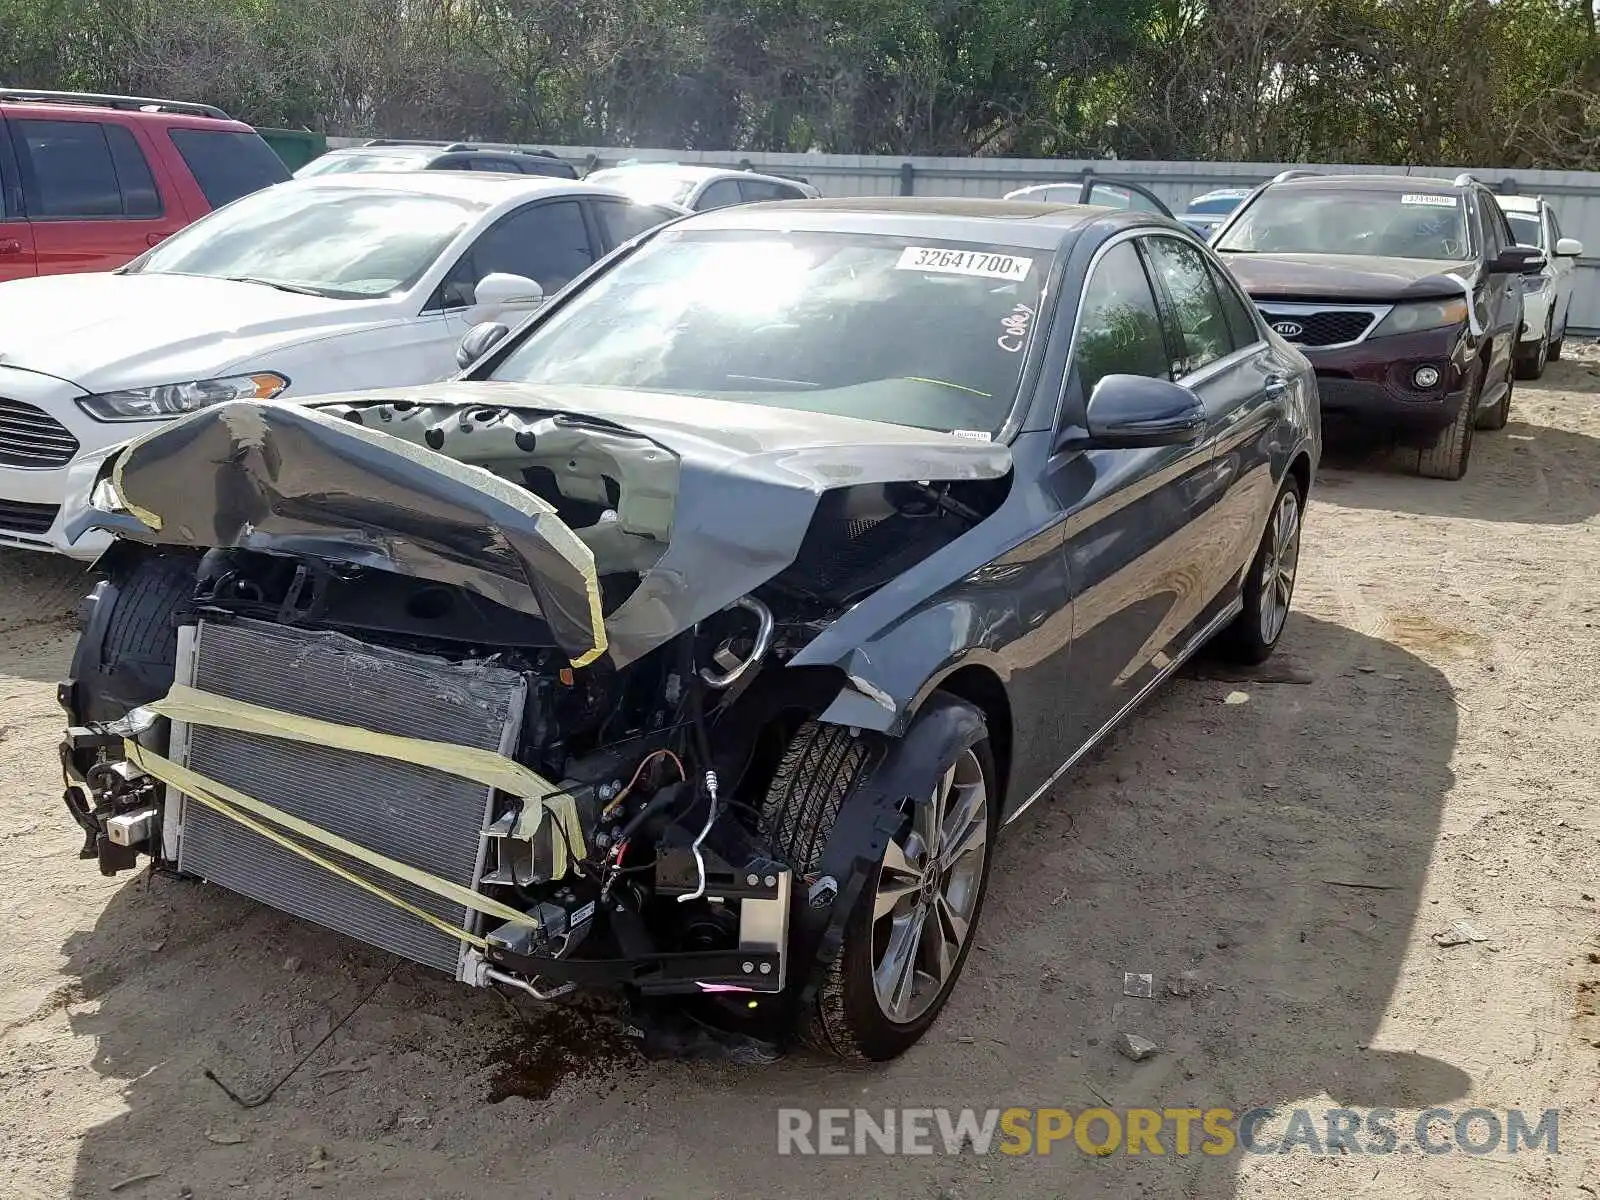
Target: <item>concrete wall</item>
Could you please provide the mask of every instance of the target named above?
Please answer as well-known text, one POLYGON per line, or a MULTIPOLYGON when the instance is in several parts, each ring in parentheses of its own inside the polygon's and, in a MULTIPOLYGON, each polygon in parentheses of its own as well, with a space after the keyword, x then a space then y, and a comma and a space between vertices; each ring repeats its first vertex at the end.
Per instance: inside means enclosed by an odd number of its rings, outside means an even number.
MULTIPOLYGON (((1577 333, 1600 333, 1600 172, 1524 171, 1467 167, 1406 167, 1310 164, 996 159, 677 151, 564 146, 542 146, 582 167, 611 165, 627 159, 739 166, 804 177, 829 196, 882 195, 933 195, 998 197, 1018 187, 1076 177, 1086 169, 1108 177, 1122 177, 1141 183, 1178 211, 1192 196, 1215 187, 1254 185, 1293 165, 1327 173, 1373 173, 1452 177, 1467 169, 1499 193, 1546 196, 1554 206, 1565 233, 1584 242, 1586 253, 1580 262, 1570 326, 1577 333)), ((360 144, 353 139, 329 138, 330 146, 360 144)))

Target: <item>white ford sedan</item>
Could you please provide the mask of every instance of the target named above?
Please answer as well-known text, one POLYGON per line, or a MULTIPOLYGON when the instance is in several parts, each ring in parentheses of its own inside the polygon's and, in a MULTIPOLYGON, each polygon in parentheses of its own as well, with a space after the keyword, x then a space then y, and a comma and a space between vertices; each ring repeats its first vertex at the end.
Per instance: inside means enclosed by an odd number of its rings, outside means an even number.
POLYGON ((237 398, 300 398, 334 391, 413 384, 441 379, 456 371, 456 348, 472 325, 494 319, 514 323, 616 246, 686 210, 668 203, 641 203, 605 187, 547 178, 444 172, 341 175, 295 180, 249 195, 199 220, 115 273, 48 276, 0 284, 0 544, 95 557, 107 540, 98 534, 69 541, 63 501, 82 492, 73 466, 91 467, 100 451, 204 405, 237 398))

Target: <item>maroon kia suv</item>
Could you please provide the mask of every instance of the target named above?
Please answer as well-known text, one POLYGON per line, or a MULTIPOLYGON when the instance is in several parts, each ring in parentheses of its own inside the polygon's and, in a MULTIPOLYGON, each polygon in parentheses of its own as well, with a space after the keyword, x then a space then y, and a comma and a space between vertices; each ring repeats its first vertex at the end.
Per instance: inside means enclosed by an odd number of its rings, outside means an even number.
POLYGON ((1415 454, 1414 467, 1424 476, 1456 481, 1468 470, 1474 428, 1503 429, 1511 406, 1514 356, 1523 320, 1522 278, 1543 270, 1543 252, 1517 242, 1491 192, 1469 176, 1446 179, 1381 175, 1324 175, 1291 170, 1254 190, 1212 237, 1212 243, 1277 334, 1301 350, 1315 367, 1323 413, 1332 425, 1343 421, 1395 440, 1415 454))

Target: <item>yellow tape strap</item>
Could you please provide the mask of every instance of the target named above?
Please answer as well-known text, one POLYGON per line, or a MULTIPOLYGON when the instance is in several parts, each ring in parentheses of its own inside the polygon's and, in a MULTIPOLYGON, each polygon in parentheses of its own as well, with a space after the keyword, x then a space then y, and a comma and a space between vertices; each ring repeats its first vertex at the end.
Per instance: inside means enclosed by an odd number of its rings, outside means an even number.
POLYGON ((526 800, 515 835, 530 839, 538 830, 547 808, 560 827, 552 836, 552 877, 561 879, 566 874, 568 845, 579 859, 587 853, 575 801, 552 782, 527 767, 497 752, 442 742, 384 734, 358 727, 283 712, 174 683, 166 697, 148 707, 176 721, 321 745, 412 763, 493 787, 526 800))
MULTIPOLYGON (((250 813, 331 850, 336 850, 445 899, 484 914, 524 926, 538 927, 535 919, 478 892, 384 856, 200 774, 129 741, 124 741, 127 759, 162 782, 306 857, 352 882, 365 883, 352 874, 245 816, 250 813)), ((422 912, 371 885, 366 889, 420 916, 422 912)), ((460 932, 443 923, 454 935, 460 932)))

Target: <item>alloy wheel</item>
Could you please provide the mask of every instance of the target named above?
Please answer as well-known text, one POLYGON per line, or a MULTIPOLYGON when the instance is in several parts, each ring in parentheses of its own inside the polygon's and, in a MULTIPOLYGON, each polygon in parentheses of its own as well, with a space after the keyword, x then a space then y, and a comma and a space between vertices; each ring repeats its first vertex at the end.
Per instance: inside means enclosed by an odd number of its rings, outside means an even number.
POLYGON ((1283 492, 1267 530, 1263 566, 1261 575, 1260 630, 1262 641, 1270 646, 1278 639, 1288 618, 1298 561, 1301 524, 1298 493, 1291 487, 1283 492))
POLYGON ((880 1010, 887 1019, 898 1024, 912 1023, 929 1010, 949 984, 972 929, 987 852, 988 796, 982 764, 969 747, 944 774, 928 799, 915 805, 908 828, 887 846, 874 899, 872 941, 873 989, 880 1010))

